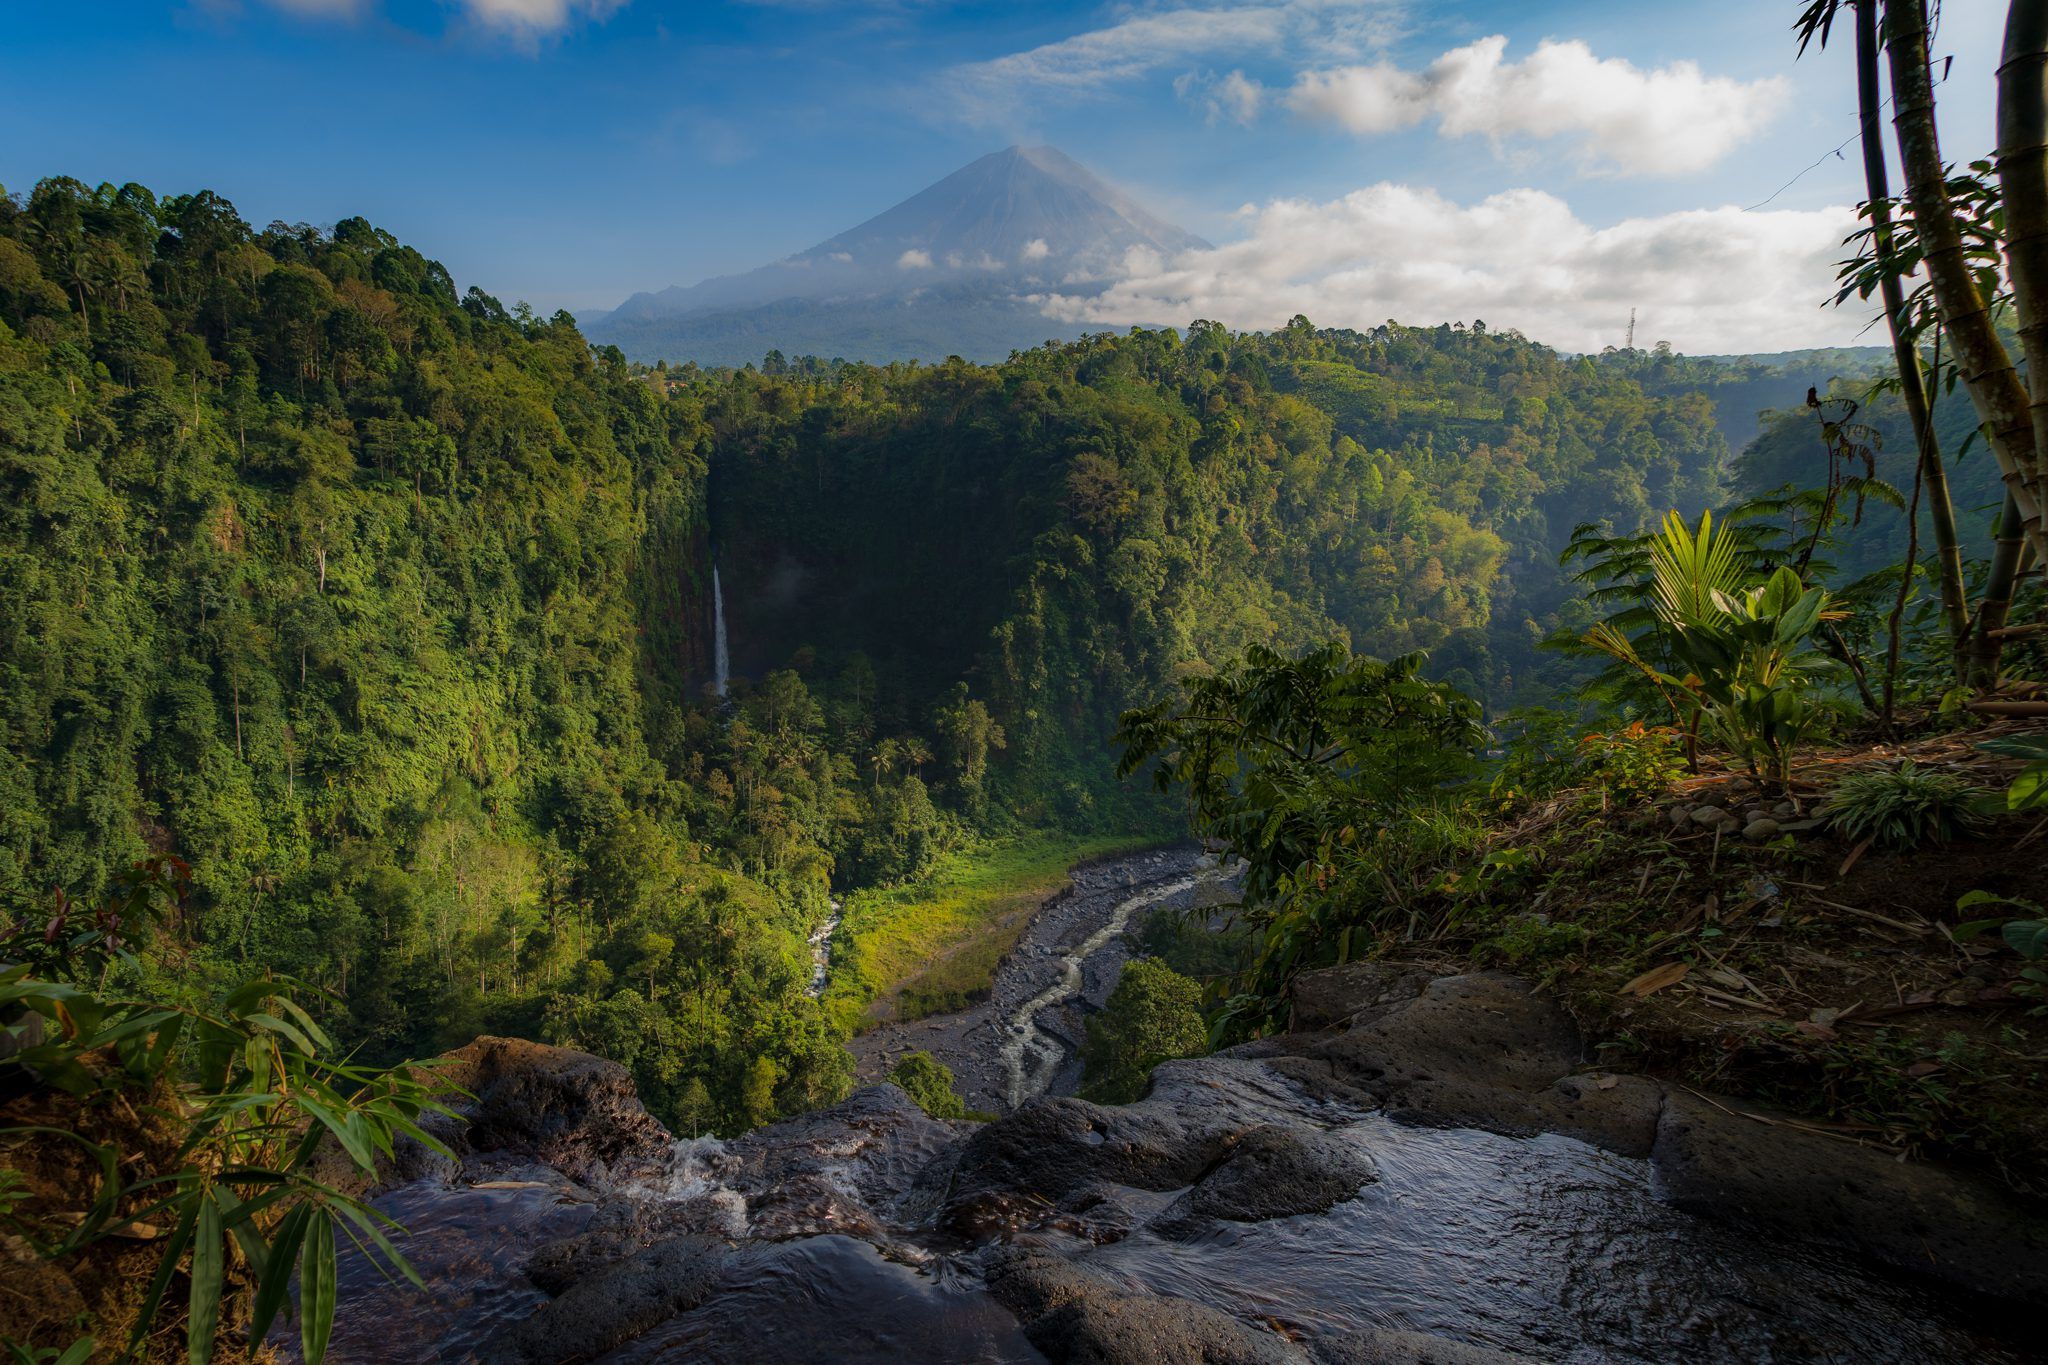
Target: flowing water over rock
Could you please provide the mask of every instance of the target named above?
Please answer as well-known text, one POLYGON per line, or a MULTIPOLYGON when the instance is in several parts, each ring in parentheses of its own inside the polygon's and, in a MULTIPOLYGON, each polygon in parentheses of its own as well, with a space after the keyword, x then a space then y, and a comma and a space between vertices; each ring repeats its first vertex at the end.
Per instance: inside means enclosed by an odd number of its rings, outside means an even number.
MULTIPOLYGON (((1771 1122, 1651 1079, 1587 1070, 1572 1022, 1524 983, 1492 973, 1434 979, 1362 965, 1319 974, 1296 993, 1298 1033, 1158 1069, 1146 1099, 1123 1107, 1048 1096, 987 1125, 933 1121, 894 1086, 872 1086, 837 1106, 732 1139, 672 1140, 621 1099, 622 1070, 572 1053, 489 1040, 465 1050, 463 1080, 477 1095, 460 1165, 420 1161, 377 1202, 412 1229, 406 1247, 431 1284, 422 1296, 347 1258, 333 1360, 534 1361, 1159 1362, 1498 1365, 1503 1361, 2005 1363, 2038 1357, 2038 1304, 2048 1287, 2048 1223, 1978 1180, 1771 1122)), ((1113 898, 1130 915, 1191 873, 1113 898)), ((1062 959, 1076 963, 1111 916, 1062 959)))

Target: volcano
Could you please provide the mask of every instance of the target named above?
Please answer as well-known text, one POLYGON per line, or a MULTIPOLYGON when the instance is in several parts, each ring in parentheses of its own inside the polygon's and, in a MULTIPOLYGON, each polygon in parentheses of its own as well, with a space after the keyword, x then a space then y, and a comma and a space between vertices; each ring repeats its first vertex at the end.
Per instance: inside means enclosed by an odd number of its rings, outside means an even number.
POLYGON ((1001 360, 1012 351, 1079 334, 1079 328, 1045 317, 1033 298, 1054 290, 1066 295, 1089 295, 1123 273, 1132 260, 1165 259, 1208 243, 1161 219, 1057 149, 1013 147, 981 158, 871 219, 805 251, 752 271, 632 296, 613 312, 584 322, 592 341, 619 346, 636 361, 736 365, 759 360, 769 351, 874 362, 956 356, 979 361, 1001 360))

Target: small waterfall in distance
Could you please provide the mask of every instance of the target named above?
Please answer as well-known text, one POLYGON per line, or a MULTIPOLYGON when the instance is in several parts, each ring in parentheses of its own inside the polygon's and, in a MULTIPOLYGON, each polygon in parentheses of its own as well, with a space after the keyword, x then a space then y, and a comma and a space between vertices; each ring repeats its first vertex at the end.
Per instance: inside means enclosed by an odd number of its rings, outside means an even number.
POLYGON ((714 597, 714 675, 712 688, 714 696, 723 699, 727 696, 730 672, 727 626, 719 570, 714 559, 712 574, 712 581, 714 597))

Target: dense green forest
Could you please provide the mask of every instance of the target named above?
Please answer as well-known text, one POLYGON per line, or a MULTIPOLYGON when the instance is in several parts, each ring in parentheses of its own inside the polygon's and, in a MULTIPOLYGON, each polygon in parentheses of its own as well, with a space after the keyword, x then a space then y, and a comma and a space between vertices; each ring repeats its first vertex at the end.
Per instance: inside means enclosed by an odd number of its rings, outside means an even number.
POLYGON ((23 920, 47 912, 55 887, 88 900, 144 853, 173 853, 191 864, 190 955, 161 986, 194 998, 265 965, 338 994, 340 1034, 377 1058, 430 1051, 488 1028, 570 1041, 629 1061, 656 1109, 680 1122, 735 1127, 819 1103, 847 1082, 836 1028, 807 996, 806 944, 832 891, 916 879, 961 842, 1029 829, 1121 834, 1174 829, 1178 807, 1115 776, 1106 740, 1120 711, 1259 643, 1291 649, 1334 637, 1379 654, 1431 649, 1433 672, 1499 705, 1541 694, 1586 665, 1537 651, 1543 638, 1590 618, 1555 556, 1581 521, 1631 530, 1720 497, 1728 455, 1710 397, 1656 377, 1648 353, 1571 358, 1484 325, 1238 335, 1210 323, 1046 347, 993 367, 768 361, 741 371, 647 370, 587 344, 570 318, 510 309, 364 221, 252 229, 223 199, 54 180, 0 202, 0 728, 0 906, 23 920), (721 565, 737 678, 724 704, 709 697, 712 562, 721 565))

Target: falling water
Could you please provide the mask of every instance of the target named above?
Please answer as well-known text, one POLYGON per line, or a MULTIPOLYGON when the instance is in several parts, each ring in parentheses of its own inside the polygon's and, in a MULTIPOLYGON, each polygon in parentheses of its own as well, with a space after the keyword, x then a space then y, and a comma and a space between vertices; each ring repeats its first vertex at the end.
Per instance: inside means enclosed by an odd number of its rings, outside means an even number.
POLYGON ((820 928, 810 935, 808 941, 812 962, 812 971, 807 993, 813 999, 822 998, 829 974, 832 941, 842 920, 842 902, 835 897, 829 900, 830 914, 820 928))
POLYGON ((719 571, 715 561, 712 572, 714 601, 714 668, 713 691, 715 696, 722 699, 727 695, 730 672, 727 626, 719 571))

